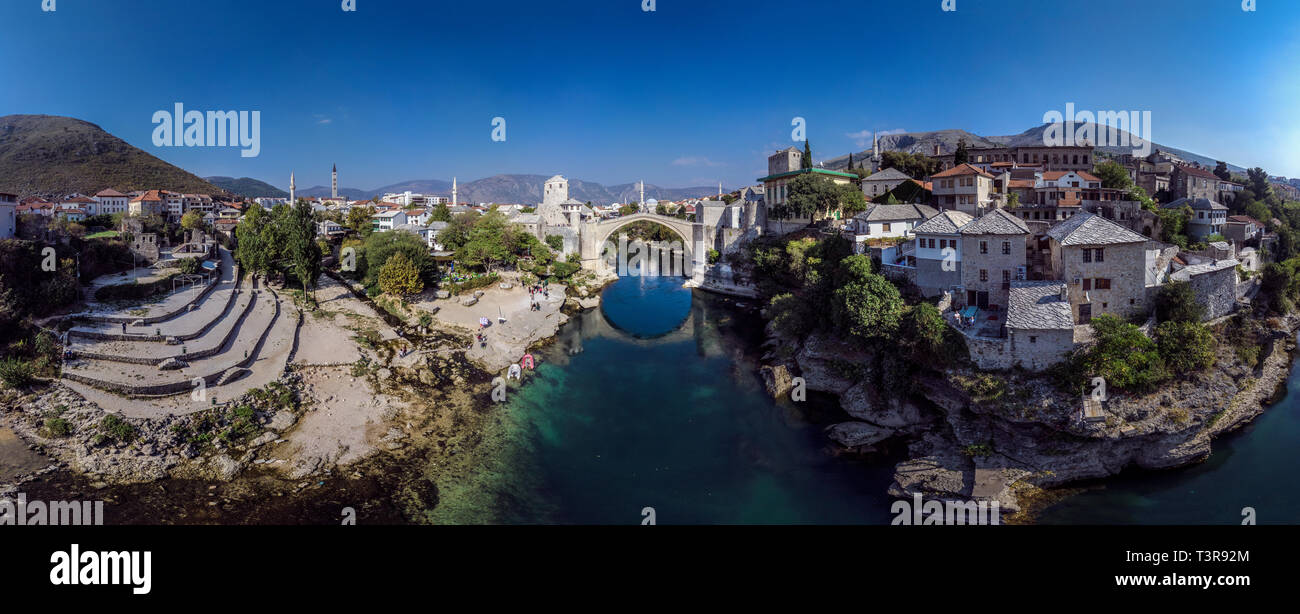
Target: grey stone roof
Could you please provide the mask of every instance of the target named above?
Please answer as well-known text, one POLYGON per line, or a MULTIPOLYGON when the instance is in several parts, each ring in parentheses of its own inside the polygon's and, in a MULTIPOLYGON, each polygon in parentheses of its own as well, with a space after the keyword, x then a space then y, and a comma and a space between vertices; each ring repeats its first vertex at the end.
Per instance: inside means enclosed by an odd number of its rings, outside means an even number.
POLYGON ((1191 199, 1186 197, 1182 197, 1166 204, 1161 208, 1172 209, 1176 209, 1186 205, 1195 210, 1227 210, 1227 207, 1215 201, 1204 198, 1191 199))
POLYGON ((1190 281, 1191 277, 1236 267, 1241 263, 1236 259, 1227 259, 1211 263, 1192 265, 1187 266, 1175 272, 1171 275, 1171 279, 1179 281, 1190 281))
POLYGON ((912 178, 895 168, 891 167, 875 173, 864 178, 863 181, 906 180, 912 178))
POLYGON ((1043 330, 1068 330, 1073 328, 1072 312, 1069 302, 1061 299, 1061 293, 1067 287, 1064 281, 1022 281, 1011 283, 1006 327, 1014 329, 1043 330))
POLYGON ((960 211, 952 210, 945 210, 913 228, 913 233, 956 234, 960 228, 973 220, 973 216, 960 211))
POLYGON ((1064 246, 1079 245, 1100 245, 1134 243, 1146 243, 1149 238, 1127 229, 1103 217, 1088 212, 1080 212, 1052 226, 1045 234, 1064 246))
POLYGON ((535 213, 521 213, 510 220, 511 222, 519 224, 539 224, 541 219, 539 214, 535 213))
POLYGON ((1001 209, 995 209, 983 216, 963 226, 959 230, 960 234, 979 235, 1011 235, 1030 234, 1029 228, 1023 221, 1001 209))
POLYGON ((925 205, 907 204, 896 204, 892 205, 882 204, 873 204, 865 211, 854 216, 855 219, 871 222, 884 222, 914 220, 927 220, 939 214, 934 208, 925 205))

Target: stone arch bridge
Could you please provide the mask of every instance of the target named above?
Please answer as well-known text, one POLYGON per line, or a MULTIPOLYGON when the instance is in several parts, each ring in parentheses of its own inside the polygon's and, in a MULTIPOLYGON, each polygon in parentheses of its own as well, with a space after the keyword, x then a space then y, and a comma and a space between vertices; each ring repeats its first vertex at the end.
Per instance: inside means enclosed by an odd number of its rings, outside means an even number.
POLYGON ((583 223, 580 241, 580 252, 583 269, 602 271, 610 269, 607 259, 602 257, 606 243, 613 239, 617 246, 617 231, 635 222, 650 221, 666 227, 680 238, 685 253, 682 265, 684 274, 697 282, 702 280, 707 263, 708 241, 716 229, 707 227, 704 223, 690 221, 674 217, 648 213, 637 213, 632 215, 583 223))

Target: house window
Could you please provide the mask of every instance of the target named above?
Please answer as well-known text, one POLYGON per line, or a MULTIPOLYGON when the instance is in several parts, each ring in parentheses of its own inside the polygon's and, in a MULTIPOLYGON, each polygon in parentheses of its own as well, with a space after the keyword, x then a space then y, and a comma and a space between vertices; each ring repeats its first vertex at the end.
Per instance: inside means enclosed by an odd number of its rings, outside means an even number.
POLYGON ((890 232, 891 228, 891 224, 889 223, 883 223, 882 226, 882 232, 886 233, 890 232))
POLYGON ((1011 270, 1002 270, 1002 281, 1005 283, 1009 283, 1011 279, 1011 270))
POLYGON ((984 269, 980 269, 979 274, 979 281, 984 282, 988 282, 988 272, 984 269))
POLYGON ((988 245, 987 241, 980 241, 980 247, 979 252, 982 254, 988 254, 988 245))
POLYGON ((1086 278, 1082 282, 1082 290, 1086 292, 1092 290, 1092 279, 1086 278))
POLYGON ((1103 248, 1095 248, 1095 262, 1104 262, 1104 253, 1103 248))
MULTIPOLYGON (((946 239, 940 239, 938 243, 940 249, 944 249, 948 248, 946 239)), ((934 241, 932 238, 930 241, 930 247, 934 248, 934 241)))
POLYGON ((1098 290, 1107 290, 1111 289, 1111 280, 1108 278, 1097 278, 1094 282, 1094 287, 1098 290))
POLYGON ((1082 249, 1082 262, 1087 263, 1093 262, 1091 258, 1092 254, 1091 250, 1087 249, 1082 249))
POLYGON ((1011 254, 1011 246, 1010 242, 1004 241, 1002 244, 1002 254, 1007 255, 1011 254))

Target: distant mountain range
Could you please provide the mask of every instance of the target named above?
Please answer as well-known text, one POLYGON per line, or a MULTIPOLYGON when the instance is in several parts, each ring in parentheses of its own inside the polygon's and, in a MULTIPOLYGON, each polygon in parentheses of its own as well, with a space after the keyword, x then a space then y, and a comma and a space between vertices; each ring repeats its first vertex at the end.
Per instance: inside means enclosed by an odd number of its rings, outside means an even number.
POLYGON ((204 177, 207 182, 231 193, 248 198, 266 197, 271 198, 287 198, 289 193, 262 181, 246 177, 237 179, 223 176, 204 177))
POLYGON ((187 193, 223 194, 222 189, 192 174, 165 162, 108 133, 96 125, 74 118, 43 115, 10 115, 0 117, 0 191, 26 196, 58 198, 74 193, 91 195, 109 187, 122 192, 155 188, 187 193))
MULTIPOLYGON (((202 179, 122 141, 93 124, 78 119, 44 115, 12 115, 0 117, 0 192, 55 198, 74 193, 92 194, 107 187, 122 191, 161 189, 187 193, 236 194, 248 197, 287 197, 286 190, 253 178, 210 177, 202 179)), ((881 149, 931 154, 937 144, 942 152, 952 152, 963 137, 970 147, 1041 145, 1045 124, 1016 135, 983 137, 960 129, 884 135, 880 138, 881 149)), ((502 174, 458 184, 458 197, 462 203, 540 203, 544 183, 551 175, 502 174)), ((609 185, 569 178, 570 198, 600 204, 636 201, 639 197, 637 183, 609 185)), ((449 196, 452 184, 444 179, 408 181, 367 190, 341 187, 339 194, 353 200, 368 199, 385 193, 406 191, 449 196)), ((716 195, 717 187, 668 188, 646 183, 646 198, 669 200, 716 195)), ((1216 159, 1153 142, 1152 147, 1213 168, 1216 159)), ((325 186, 314 186, 298 191, 300 196, 328 196, 331 190, 325 186)), ((844 169, 847 165, 847 154, 821 162, 826 169, 844 169)), ((853 153, 855 161, 867 159, 870 149, 853 153)), ((1127 152, 1126 148, 1109 146, 1098 149, 1118 153, 1127 152)), ((1244 167, 1228 164, 1231 171, 1244 174, 1244 167)))
MULTIPOLYGON (((509 203, 532 204, 541 202, 544 183, 551 175, 513 174, 502 174, 467 182, 459 182, 457 186, 458 201, 462 203, 509 203)), ((639 198, 639 187, 634 183, 607 186, 594 182, 569 178, 569 198, 600 204, 616 202, 625 203, 639 198)), ((450 196, 452 183, 444 180, 412 180, 368 190, 339 188, 339 195, 354 200, 368 199, 388 193, 400 193, 408 190, 417 193, 450 196)), ((717 187, 667 188, 647 183, 645 189, 646 199, 669 200, 716 195, 717 187)), ((329 197, 331 193, 329 186, 315 186, 298 190, 297 195, 307 197, 329 197)), ((220 181, 227 178, 213 177, 207 179, 233 190, 230 183, 220 181)), ((272 189, 270 185, 250 180, 272 189)), ((251 197, 265 194, 244 194, 251 197)))
MULTIPOLYGON (((1042 145, 1044 132, 1048 129, 1048 123, 1027 130, 1017 135, 984 137, 959 129, 883 135, 879 138, 881 151, 901 151, 909 153, 919 153, 932 156, 936 145, 940 147, 940 151, 945 154, 954 152, 960 140, 965 139, 968 147, 975 148, 1006 146, 1013 147, 1042 145)), ((1171 153, 1189 162, 1197 162, 1212 169, 1217 165, 1217 159, 1153 142, 1150 151, 1160 150, 1171 153)), ((820 162, 825 168, 833 170, 847 169, 848 154, 820 162)), ((1096 149, 1110 153, 1131 153, 1134 149, 1129 147, 1105 146, 1096 149)), ((869 158, 873 150, 869 148, 852 154, 856 164, 869 158)), ((1228 163, 1230 172, 1245 174, 1245 168, 1228 163)), ((1109 130, 1106 126, 1095 125, 1098 130, 1109 130)), ((1121 130, 1121 134, 1128 134, 1131 143, 1134 136, 1121 130)), ((1076 124, 1076 130, 1083 124, 1076 124)))

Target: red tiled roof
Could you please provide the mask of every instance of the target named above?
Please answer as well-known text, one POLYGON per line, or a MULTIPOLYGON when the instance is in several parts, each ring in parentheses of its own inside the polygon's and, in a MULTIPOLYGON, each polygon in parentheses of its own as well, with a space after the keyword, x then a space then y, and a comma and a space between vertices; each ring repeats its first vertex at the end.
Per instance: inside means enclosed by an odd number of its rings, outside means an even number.
POLYGON ((1008 187, 1032 188, 1035 187, 1035 181, 1028 179, 1011 179, 1008 183, 1008 187))
POLYGON ((142 201, 157 201, 161 202, 163 199, 159 190, 149 190, 133 200, 144 202, 142 201))
POLYGON ((127 196, 119 192, 110 188, 108 189, 104 189, 94 195, 100 197, 122 197, 127 196))
POLYGON ((1220 177, 1207 170, 1188 165, 1178 165, 1178 168, 1189 175, 1208 179, 1218 181, 1220 177))
POLYGON ((980 169, 968 163, 964 163, 934 175, 930 178, 942 178, 974 174, 990 178, 994 177, 987 172, 980 169))
POLYGON ((1249 216, 1243 215, 1235 215, 1227 217, 1227 221, 1231 223, 1252 224, 1262 227, 1265 225, 1249 216))

